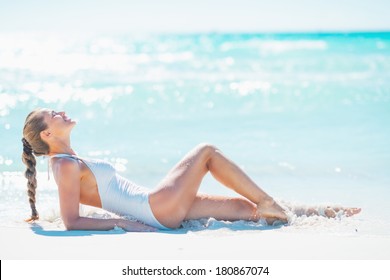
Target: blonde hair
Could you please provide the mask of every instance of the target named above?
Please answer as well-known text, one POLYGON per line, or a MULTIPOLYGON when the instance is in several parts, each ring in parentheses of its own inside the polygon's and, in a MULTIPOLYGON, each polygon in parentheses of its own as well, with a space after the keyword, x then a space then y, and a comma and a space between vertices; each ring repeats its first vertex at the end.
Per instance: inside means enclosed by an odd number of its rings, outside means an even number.
POLYGON ((44 130, 48 127, 44 120, 44 117, 40 108, 31 112, 26 118, 23 130, 23 136, 22 140, 23 146, 22 161, 26 166, 26 170, 24 174, 27 180, 27 192, 32 213, 30 218, 25 221, 31 222, 40 218, 36 209, 36 190, 37 186, 36 173, 36 161, 35 156, 40 156, 49 154, 50 151, 49 146, 45 141, 43 141, 39 133, 44 130))

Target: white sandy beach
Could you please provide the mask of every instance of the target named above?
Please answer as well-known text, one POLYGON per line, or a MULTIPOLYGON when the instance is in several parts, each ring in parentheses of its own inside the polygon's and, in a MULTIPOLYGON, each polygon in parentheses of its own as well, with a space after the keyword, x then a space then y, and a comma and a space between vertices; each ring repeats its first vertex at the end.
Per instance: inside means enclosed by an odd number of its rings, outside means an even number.
POLYGON ((45 259, 60 260, 94 260, 105 259, 109 260, 162 259, 178 259, 187 260, 196 259, 213 260, 217 259, 228 260, 234 259, 285 260, 332 260, 336 259, 369 260, 390 259, 390 238, 386 236, 337 236, 326 233, 320 234, 306 232, 294 233, 282 232, 277 229, 236 231, 228 228, 223 229, 198 231, 194 232, 181 230, 166 232, 144 233, 130 233, 119 230, 106 232, 86 231, 80 231, 46 230, 39 226, 27 227, 0 227, 0 259, 5 260, 45 259))

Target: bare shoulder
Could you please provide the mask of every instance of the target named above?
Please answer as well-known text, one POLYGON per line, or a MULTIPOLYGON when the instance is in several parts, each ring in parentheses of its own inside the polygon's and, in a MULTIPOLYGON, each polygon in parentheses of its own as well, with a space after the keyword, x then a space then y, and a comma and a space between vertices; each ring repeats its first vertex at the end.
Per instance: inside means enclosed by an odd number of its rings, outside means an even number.
POLYGON ((65 157, 67 158, 58 158, 52 159, 51 164, 52 162, 52 168, 54 176, 57 177, 61 175, 66 175, 66 176, 79 174, 78 173, 80 172, 80 167, 77 159, 69 157, 65 157))

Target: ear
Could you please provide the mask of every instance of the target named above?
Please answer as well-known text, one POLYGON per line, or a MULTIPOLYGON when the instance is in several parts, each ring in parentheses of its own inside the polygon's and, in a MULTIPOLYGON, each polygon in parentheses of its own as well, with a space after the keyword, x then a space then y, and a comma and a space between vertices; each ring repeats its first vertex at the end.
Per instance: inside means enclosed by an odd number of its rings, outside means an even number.
POLYGON ((41 131, 40 134, 41 138, 44 140, 46 140, 51 137, 51 134, 49 130, 43 130, 45 131, 41 131))

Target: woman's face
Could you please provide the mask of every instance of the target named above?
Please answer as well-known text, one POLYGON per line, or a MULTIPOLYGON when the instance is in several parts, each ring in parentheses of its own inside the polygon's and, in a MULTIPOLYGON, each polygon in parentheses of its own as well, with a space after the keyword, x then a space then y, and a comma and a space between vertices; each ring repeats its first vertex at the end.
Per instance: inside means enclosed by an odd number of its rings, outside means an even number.
POLYGON ((43 109, 42 112, 45 121, 48 126, 48 130, 55 135, 61 135, 65 133, 69 133, 74 126, 76 125, 76 122, 67 116, 65 112, 59 112, 49 109, 43 109))

